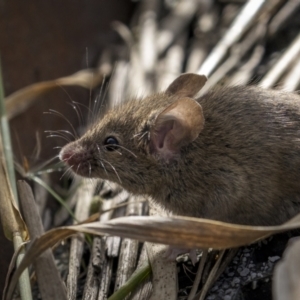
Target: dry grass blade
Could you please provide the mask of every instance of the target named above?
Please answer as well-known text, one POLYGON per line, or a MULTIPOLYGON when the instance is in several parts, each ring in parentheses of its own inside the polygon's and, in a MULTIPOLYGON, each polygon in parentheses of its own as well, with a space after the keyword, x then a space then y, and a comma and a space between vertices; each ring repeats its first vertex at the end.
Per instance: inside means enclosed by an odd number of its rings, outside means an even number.
POLYGON ((294 60, 299 56, 300 50, 300 34, 299 34, 278 61, 269 71, 264 77, 259 85, 264 88, 271 88, 277 81, 282 75, 294 60))
POLYGON ((80 86, 84 88, 91 89, 93 88, 102 82, 103 76, 97 69, 86 69, 75 73, 72 75, 54 80, 33 84, 22 89, 5 98, 6 102, 7 118, 10 119, 23 112, 27 109, 36 101, 38 97, 47 92, 60 86, 80 86))
POLYGON ((225 56, 230 46, 237 42, 245 31, 249 28, 250 24, 254 22, 255 18, 263 6, 266 1, 264 0, 252 0, 248 1, 227 32, 213 50, 200 68, 198 72, 199 74, 203 74, 209 76, 215 68, 225 56))
MULTIPOLYGON (((58 271, 56 267, 54 258, 50 248, 39 257, 35 260, 34 265, 35 270, 40 292, 42 299, 49 300, 54 299, 58 299, 62 300, 67 298, 66 288, 65 287, 58 271), (52 288, 55 286, 55 289, 52 288)), ((44 230, 33 195, 32 191, 29 185, 24 181, 18 181, 18 189, 20 197, 20 202, 22 206, 22 210, 30 233, 31 239, 33 239, 43 234, 44 230)))
MULTIPOLYGON (((5 165, 4 159, 2 157, 0 164, 1 164, 0 169, 0 213, 2 225, 3 230, 7 239, 12 240, 15 233, 19 232, 21 234, 23 241, 28 240, 28 234, 27 230, 26 225, 23 220, 19 211, 16 206, 8 177, 5 165)), ((3 157, 2 150, 0 156, 3 157)))
POLYGON ((237 247, 257 241, 272 234, 300 227, 300 214, 286 223, 279 226, 261 227, 263 226, 247 226, 237 225, 210 220, 184 217, 174 217, 170 218, 164 217, 125 217, 114 219, 103 223, 99 222, 63 227, 49 231, 33 242, 31 247, 26 254, 22 262, 13 276, 9 286, 8 293, 3 295, 3 299, 11 299, 12 294, 18 278, 25 268, 31 264, 33 260, 50 247, 54 245, 58 242, 78 232, 100 235, 112 235, 165 244, 169 244, 173 246, 178 247, 184 243, 187 248, 211 248, 221 249, 237 247))

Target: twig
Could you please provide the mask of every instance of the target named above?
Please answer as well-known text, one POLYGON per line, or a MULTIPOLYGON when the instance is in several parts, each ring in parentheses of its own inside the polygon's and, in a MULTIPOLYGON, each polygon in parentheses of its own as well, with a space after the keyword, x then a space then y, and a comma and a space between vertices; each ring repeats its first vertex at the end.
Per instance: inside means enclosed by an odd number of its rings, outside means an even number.
POLYGON ((254 70, 258 65, 260 63, 263 56, 265 52, 265 48, 261 45, 257 45, 254 49, 252 54, 248 61, 232 76, 228 83, 228 85, 245 85, 250 81, 253 76, 254 70))
POLYGON ((204 300, 207 293, 212 284, 216 279, 216 275, 220 264, 222 260, 224 254, 226 250, 221 250, 219 253, 218 259, 211 271, 201 291, 199 296, 199 300, 204 300))
POLYGON ((300 1, 298 0, 288 0, 280 10, 274 17, 271 22, 269 26, 269 34, 272 36, 276 34, 280 29, 293 14, 297 12, 298 8, 299 5, 300 7, 300 1))
MULTIPOLYGON (((122 241, 120 253, 119 257, 118 266, 115 285, 115 292, 122 286, 126 283, 129 278, 133 273, 136 266, 137 257, 138 253, 139 241, 130 239, 123 239, 122 241)), ((142 202, 136 202, 137 198, 135 197, 130 197, 126 212, 126 216, 141 215, 142 213, 142 202)))
POLYGON ((260 86, 264 88, 269 88, 273 86, 277 81, 286 69, 288 68, 292 61, 296 59, 300 52, 300 33, 294 40, 285 52, 278 61, 269 71, 264 77, 260 83, 260 86))
POLYGON ((286 91, 295 91, 299 85, 300 81, 300 61, 298 58, 298 60, 292 68, 284 80, 282 87, 283 90, 286 91))
POLYGON ((194 281, 193 286, 187 300, 193 300, 195 296, 201 280, 202 274, 207 257, 208 251, 209 250, 203 250, 200 263, 197 272, 196 277, 194 281))
POLYGON ((257 25, 254 29, 250 31, 240 43, 234 46, 230 55, 220 67, 211 75, 206 84, 201 90, 200 95, 204 94, 214 86, 230 71, 237 65, 248 50, 260 39, 265 35, 266 31, 266 27, 265 23, 257 25))
POLYGON ((162 69, 158 69, 159 84, 158 85, 158 91, 165 90, 170 83, 182 72, 182 67, 185 55, 186 38, 187 38, 186 34, 184 33, 183 35, 178 38, 175 44, 171 46, 166 55, 163 62, 161 63, 162 67, 162 69))
MULTIPOLYGON (((3 193, 6 188, 10 195, 7 199, 0 199, 3 206, 5 201, 15 201, 18 207, 18 198, 15 175, 13 159, 13 153, 11 144, 11 140, 9 128, 8 120, 5 107, 6 104, 4 100, 4 90, 2 76, 2 70, 0 64, 0 113, 1 123, 0 125, 1 133, 0 137, 1 141, 1 163, 3 164, 0 172, 4 171, 2 175, 8 185, 1 187, 3 193)), ((31 291, 28 268, 23 273, 19 279, 20 294, 23 299, 30 300, 32 299, 32 295, 31 291)), ((22 228, 17 226, 9 233, 13 235, 12 236, 13 243, 15 251, 20 248, 24 241, 22 234, 19 230, 22 228)), ((20 252, 17 258, 17 266, 19 266, 25 254, 24 247, 20 252)), ((3 228, 9 224, 5 224, 4 225, 5 221, 2 215, 1 220, 4 233, 6 228, 3 228)), ((17 220, 15 218, 12 220, 7 221, 9 222, 13 222, 16 226, 17 220)), ((10 202, 11 206, 14 204, 10 202)), ((13 217, 13 214, 10 216, 13 217)))
POLYGON ((212 72, 221 61, 227 53, 228 49, 236 42, 238 41, 243 34, 249 27, 254 21, 256 16, 263 7, 265 0, 249 0, 240 13, 236 18, 224 36, 212 51, 198 71, 198 74, 203 74, 207 76, 210 76, 212 72))
POLYGON ((158 52, 160 54, 166 50, 173 42, 183 31, 188 24, 192 19, 196 12, 200 1, 194 0, 180 0, 171 12, 166 18, 162 20, 161 30, 158 34, 157 42, 158 52))
MULTIPOLYGON (((84 234, 80 234, 77 236, 72 237, 71 242, 70 250, 69 267, 69 272, 67 280, 68 299, 75 299, 76 297, 78 277, 80 270, 80 263, 82 258, 84 242, 84 234)), ((88 218, 91 203, 94 189, 92 184, 84 181, 82 186, 78 189, 76 193, 73 197, 76 198, 77 206, 76 204, 75 214, 76 218, 79 222, 84 220, 88 218)))

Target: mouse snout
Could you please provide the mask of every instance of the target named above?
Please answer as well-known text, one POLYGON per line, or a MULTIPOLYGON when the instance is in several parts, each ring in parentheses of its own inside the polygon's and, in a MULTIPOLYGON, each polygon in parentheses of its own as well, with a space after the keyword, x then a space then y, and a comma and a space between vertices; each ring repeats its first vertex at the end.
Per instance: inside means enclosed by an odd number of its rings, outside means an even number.
POLYGON ((68 144, 68 145, 64 147, 61 151, 59 155, 60 160, 69 165, 69 166, 73 166, 73 167, 78 165, 83 161, 84 157, 84 153, 83 149, 79 148, 72 144, 68 144))

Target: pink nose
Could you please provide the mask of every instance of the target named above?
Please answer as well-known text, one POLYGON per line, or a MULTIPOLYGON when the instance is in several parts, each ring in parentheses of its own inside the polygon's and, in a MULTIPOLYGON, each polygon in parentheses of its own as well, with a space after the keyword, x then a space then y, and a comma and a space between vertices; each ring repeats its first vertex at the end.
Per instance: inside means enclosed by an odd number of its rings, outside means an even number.
POLYGON ((62 161, 69 165, 70 166, 75 166, 79 164, 82 159, 82 153, 79 151, 75 151, 77 150, 73 148, 72 145, 68 145, 62 149, 59 156, 61 161, 62 161))

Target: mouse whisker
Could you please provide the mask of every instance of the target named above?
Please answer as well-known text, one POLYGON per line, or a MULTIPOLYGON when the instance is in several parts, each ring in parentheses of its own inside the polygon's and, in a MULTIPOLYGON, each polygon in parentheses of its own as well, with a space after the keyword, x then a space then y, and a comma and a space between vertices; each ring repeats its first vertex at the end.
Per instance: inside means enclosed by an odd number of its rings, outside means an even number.
POLYGON ((68 118, 67 118, 61 113, 55 110, 51 109, 49 109, 49 112, 44 112, 44 114, 52 114, 60 117, 64 119, 70 126, 74 134, 74 135, 76 138, 77 139, 78 137, 76 133, 76 131, 74 127, 68 118))
MULTIPOLYGON (((125 150, 135 157, 137 157, 132 151, 123 146, 119 145, 115 145, 115 147, 118 147, 125 150)), ((107 148, 112 146, 110 145, 104 145, 103 147, 107 148)), ((97 145, 97 147, 100 154, 100 152, 99 145, 97 145)), ((122 154, 122 153, 117 151, 121 156, 122 154)))
POLYGON ((77 174, 80 167, 81 163, 79 163, 76 170, 76 172, 77 174))
POLYGON ((96 144, 96 146, 98 150, 100 158, 100 160, 99 160, 101 165, 102 165, 103 168, 107 176, 109 177, 108 173, 102 161, 101 160, 101 153, 100 148, 98 144, 96 144))
POLYGON ((68 168, 67 169, 62 175, 59 180, 63 180, 61 179, 72 169, 74 165, 73 165, 68 168))
POLYGON ((79 122, 80 126, 83 126, 83 116, 81 111, 80 108, 78 108, 77 104, 72 102, 70 103, 71 102, 66 103, 71 106, 75 111, 79 122))
POLYGON ((136 155, 130 150, 123 146, 119 145, 115 146, 125 150, 135 157, 136 159, 137 157, 137 155, 136 155))
POLYGON ((133 139, 137 137, 138 137, 139 140, 142 140, 143 138, 147 133, 147 132, 142 133, 141 131, 140 133, 138 133, 134 135, 133 135, 131 139, 133 139))
POLYGON ((121 185, 122 183, 122 182, 115 168, 111 163, 106 160, 102 158, 102 160, 108 164, 109 164, 109 165, 113 170, 117 177, 121 185))
POLYGON ((63 139, 69 143, 71 142, 71 140, 65 136, 64 135, 56 134, 48 134, 50 135, 46 136, 46 138, 58 137, 63 139))
POLYGON ((67 130, 46 130, 43 132, 47 133, 51 133, 49 134, 56 133, 66 133, 64 134, 69 135, 75 139, 76 139, 76 138, 73 133, 67 130))

